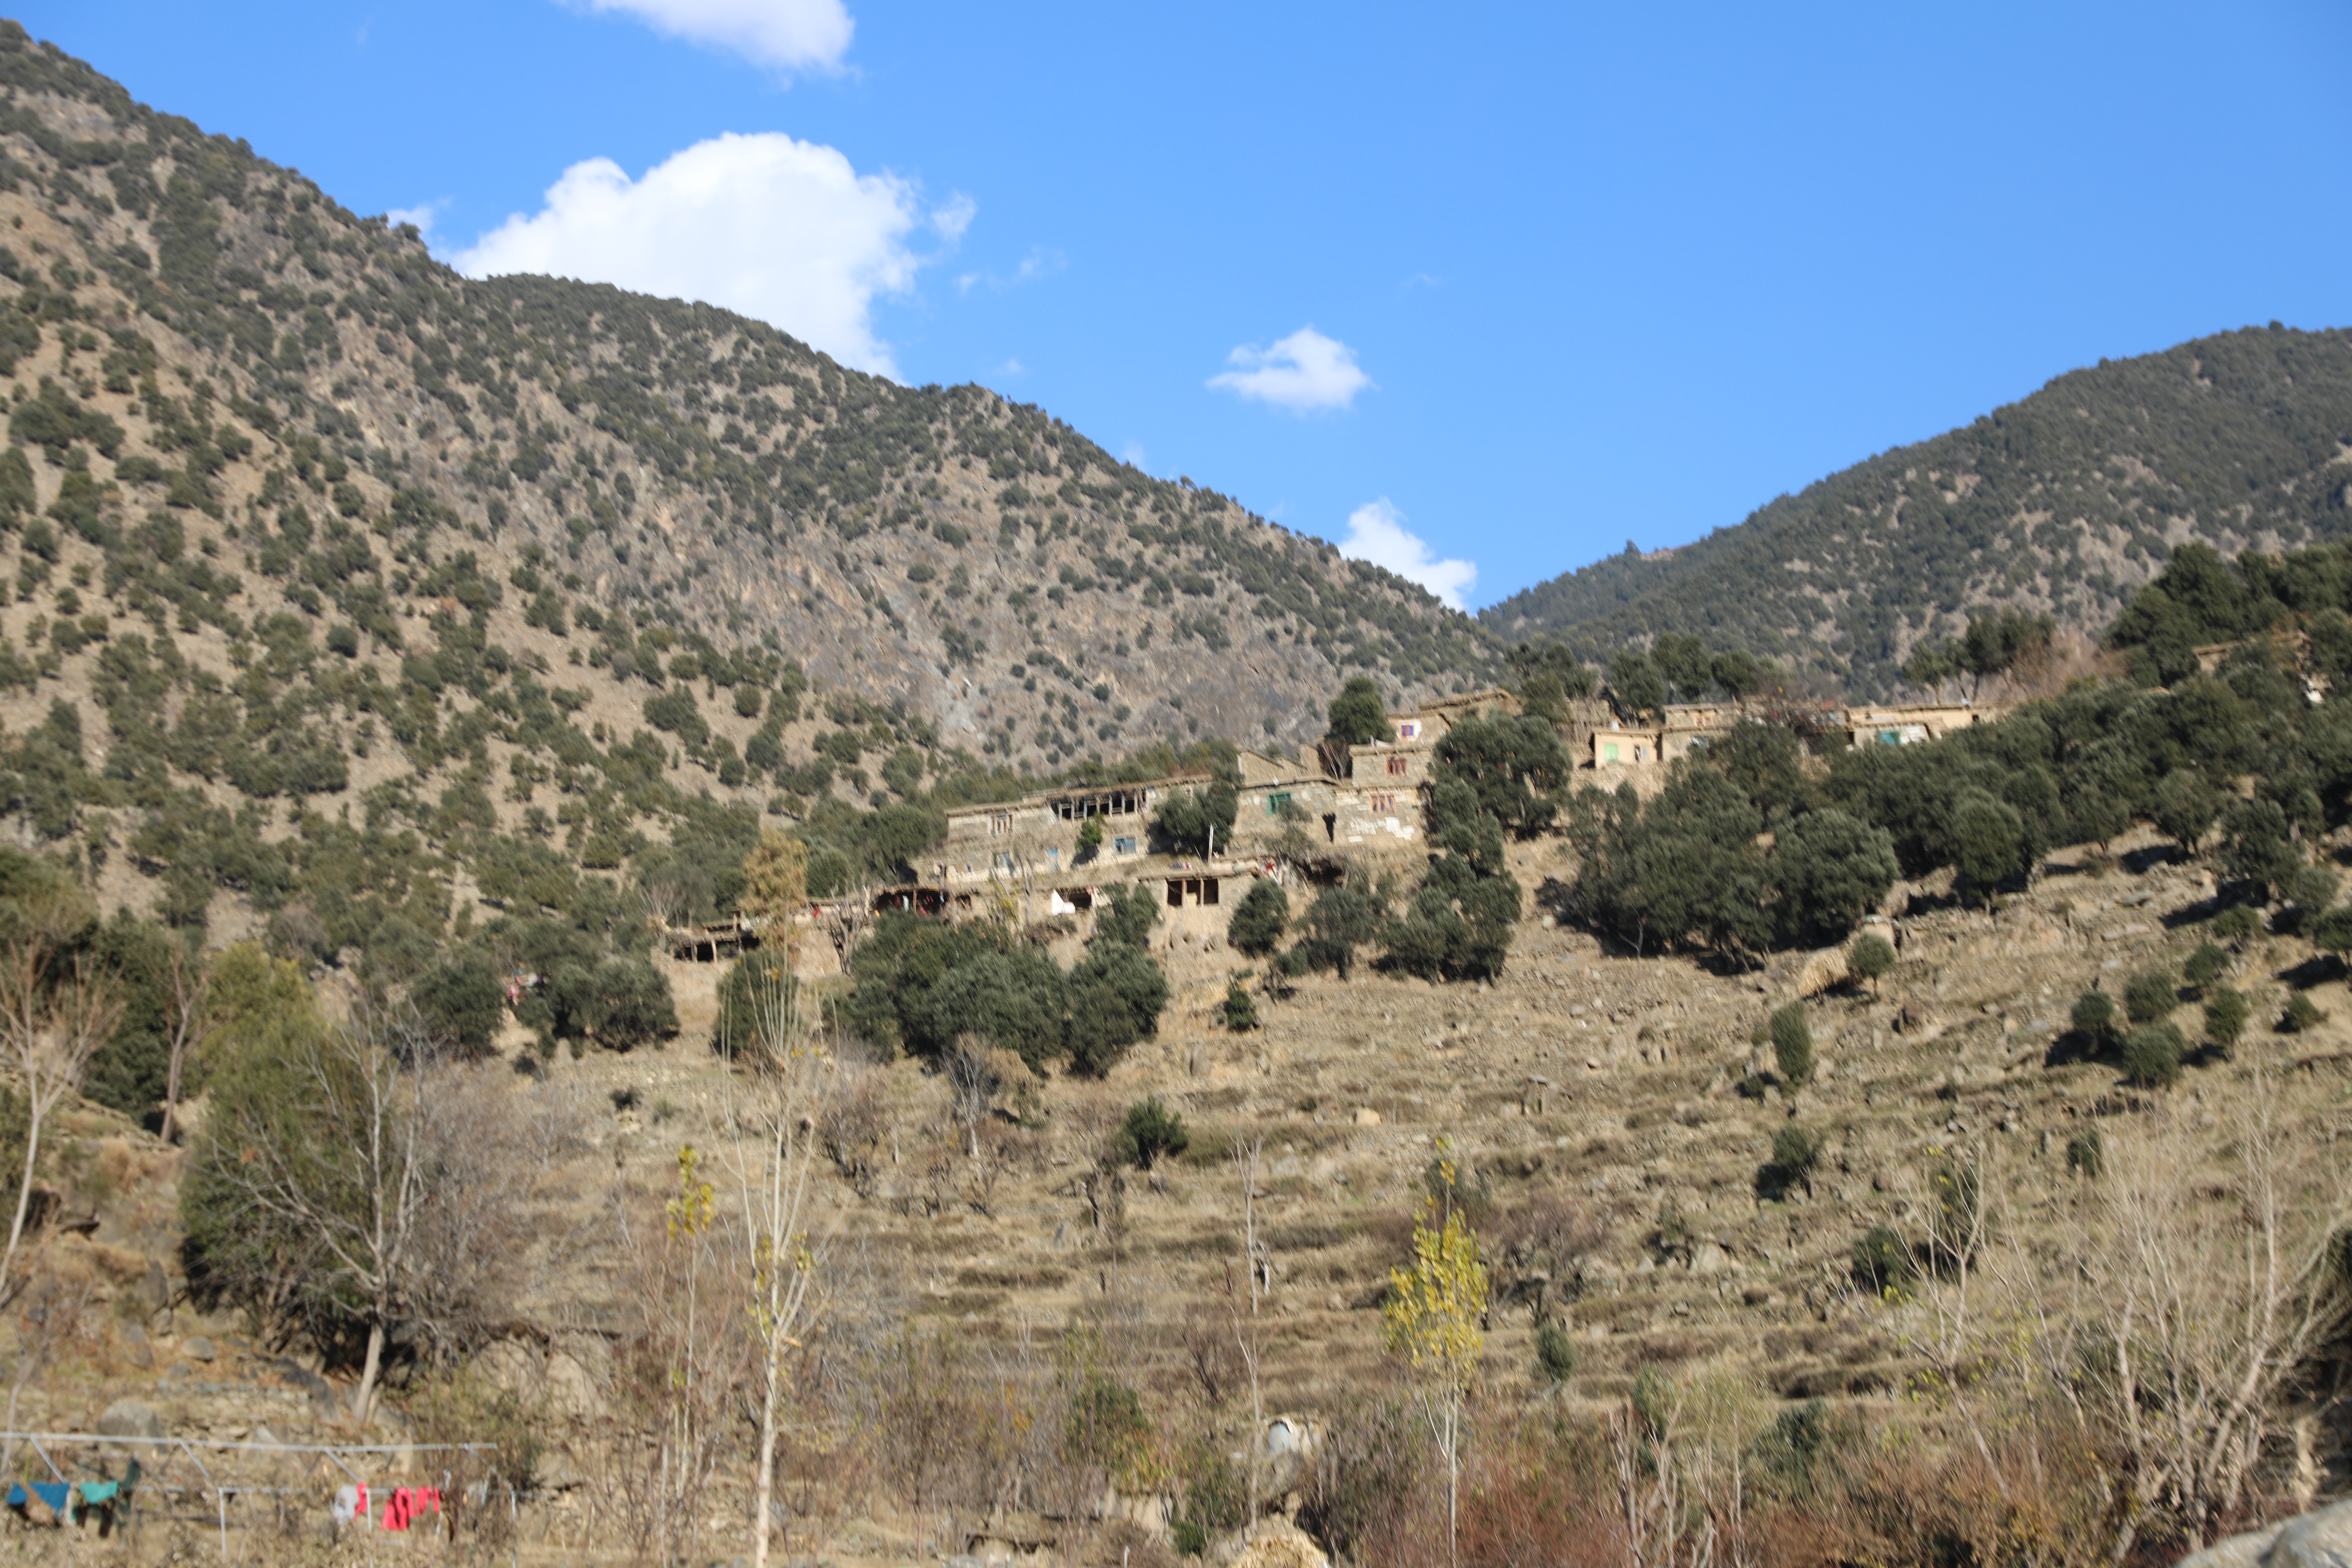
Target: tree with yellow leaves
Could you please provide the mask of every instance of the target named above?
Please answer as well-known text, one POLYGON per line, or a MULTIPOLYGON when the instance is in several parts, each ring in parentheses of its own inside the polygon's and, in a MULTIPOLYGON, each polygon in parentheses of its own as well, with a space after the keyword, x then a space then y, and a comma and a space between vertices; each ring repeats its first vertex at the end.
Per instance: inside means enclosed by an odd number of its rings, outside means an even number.
MULTIPOLYGON (((1449 1560, 1457 1563, 1458 1493, 1465 1405, 1483 1346, 1482 1322, 1489 1301, 1489 1272, 1480 1258, 1476 1237, 1450 1205, 1440 1220, 1433 1205, 1426 1205, 1413 1229, 1412 1265, 1391 1269, 1391 1299, 1384 1311, 1384 1342, 1389 1351, 1404 1360, 1419 1380, 1419 1397, 1424 1420, 1447 1466, 1449 1560)), ((1452 1158, 1441 1156, 1442 1191, 1452 1191, 1455 1173, 1452 1158)))
POLYGON ((774 947, 788 959, 796 933, 796 917, 807 901, 806 879, 807 845, 779 830, 769 829, 746 858, 743 866, 744 886, 737 900, 738 916, 758 934, 763 945, 774 947))

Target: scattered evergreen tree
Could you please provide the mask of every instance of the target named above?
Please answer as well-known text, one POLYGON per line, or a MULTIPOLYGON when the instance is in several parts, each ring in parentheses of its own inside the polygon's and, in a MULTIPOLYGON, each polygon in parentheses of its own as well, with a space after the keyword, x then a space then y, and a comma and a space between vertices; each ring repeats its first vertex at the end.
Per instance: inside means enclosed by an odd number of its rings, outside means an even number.
POLYGON ((2094 989, 2082 994, 2073 1006, 2070 1021, 2072 1031, 2095 1053, 2108 1049, 2115 1043, 2116 1010, 2111 997, 2104 991, 2094 989))
POLYGON ((2134 1025, 2148 1025, 2159 1023, 2169 1017, 2178 1005, 2176 983, 2170 970, 2161 967, 2153 967, 2135 973, 2126 982, 2123 994, 2125 1012, 2134 1025))
POLYGON ((1148 1171, 1162 1157, 1180 1155, 1189 1147, 1189 1135, 1181 1114, 1165 1106, 1156 1094, 1128 1108, 1118 1138, 1119 1156, 1127 1163, 1148 1171))
POLYGON ((2123 1041, 2123 1068, 2127 1079, 2140 1087, 2165 1088, 2179 1079, 2186 1044, 2178 1027, 2166 1022, 2136 1027, 2123 1041))
POLYGON ((1892 970, 1896 961, 1895 950, 1886 939, 1873 932, 1866 932, 1854 940, 1848 949, 1847 961, 1849 973, 1856 979, 1872 984, 1874 989, 1881 979, 1892 970))
POLYGON ((1535 1373, 1539 1380, 1555 1386, 1566 1384, 1574 1374, 1578 1361, 1574 1342, 1565 1327, 1556 1321, 1547 1321, 1538 1325, 1536 1337, 1535 1373))
POLYGON ((1236 978, 1229 982, 1223 1005, 1223 1014, 1227 1029, 1234 1033, 1245 1033, 1257 1027, 1261 1022, 1252 996, 1243 979, 1236 978))
POLYGON ((2176 842, 2184 857, 2193 856, 2221 814, 2222 796, 2201 770, 2184 766, 2170 771, 2158 784, 2152 805, 2152 816, 2159 830, 2176 842))
POLYGON ((478 951, 465 950, 449 956, 425 971, 411 987, 411 1000, 429 1031, 447 1047, 470 1060, 487 1055, 504 1015, 506 999, 503 980, 491 958, 478 951))
POLYGON ((1781 1187, 1802 1185, 1810 1195, 1812 1177, 1821 1155, 1823 1142, 1818 1133, 1793 1121, 1784 1124, 1774 1132, 1771 1166, 1781 1187))
POLYGON ((2252 1005, 2242 993, 2228 987, 2217 987, 2204 1005, 2203 1013, 2206 1037, 2226 1056, 2233 1049, 2251 1016, 2252 1005))
POLYGON ((1814 1066, 1812 1037, 1803 1003, 1793 1001, 1772 1013, 1768 1026, 1779 1077, 1791 1089, 1801 1088, 1811 1079, 1814 1066))
POLYGON ((1340 882, 1321 888, 1299 921, 1301 935, 1295 950, 1307 968, 1336 973, 1342 981, 1349 977, 1358 951, 1377 940, 1394 896, 1393 886, 1386 877, 1376 882, 1368 870, 1352 867, 1340 882))
POLYGON ((2307 994, 2297 991, 2290 996, 2278 1027, 2280 1033, 2306 1033, 2325 1020, 2325 1015, 2307 994))
POLYGON ((1273 953, 1281 942, 1288 926, 1289 904, 1286 890, 1272 881, 1261 880, 1253 885, 1235 908, 1228 926, 1227 939, 1236 950, 1255 958, 1264 958, 1273 953))
POLYGON ((1367 675, 1350 676, 1328 708, 1327 740, 1340 746, 1364 745, 1391 738, 1390 723, 1385 705, 1376 683, 1367 675))

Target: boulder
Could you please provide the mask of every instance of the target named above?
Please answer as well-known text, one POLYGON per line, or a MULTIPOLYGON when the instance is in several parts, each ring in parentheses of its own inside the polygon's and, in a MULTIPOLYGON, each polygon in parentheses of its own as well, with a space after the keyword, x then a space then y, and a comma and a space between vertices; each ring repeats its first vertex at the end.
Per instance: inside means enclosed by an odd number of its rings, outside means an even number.
POLYGON ((1307 1534, 1285 1519, 1276 1515, 1250 1527, 1245 1543, 1230 1568, 1329 1568, 1329 1559, 1307 1534))
POLYGON ((97 1430, 100 1435, 108 1436, 160 1439, 165 1436, 164 1426, 159 1413, 151 1405, 138 1400, 124 1398, 110 1404, 98 1420, 97 1430))
POLYGON ((2345 1501, 2297 1516, 2264 1529, 2228 1538, 2182 1559, 2178 1568, 2352 1568, 2352 1501, 2345 1501))

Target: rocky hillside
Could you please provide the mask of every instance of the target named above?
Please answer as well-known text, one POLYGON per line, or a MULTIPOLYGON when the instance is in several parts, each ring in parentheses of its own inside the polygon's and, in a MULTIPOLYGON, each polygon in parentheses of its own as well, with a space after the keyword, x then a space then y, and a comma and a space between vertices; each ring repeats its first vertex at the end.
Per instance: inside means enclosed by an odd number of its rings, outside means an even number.
MULTIPOLYGON (((1216 492, 1149 479, 1044 413, 975 386, 908 388, 854 372, 765 325, 706 307, 536 277, 469 283, 432 259, 415 232, 356 217, 300 175, 133 101, 120 86, 10 29, 0 39, 0 177, 6 190, 12 313, 0 345, 17 398, 51 410, 11 434, 48 450, 29 510, 45 510, 67 468, 85 476, 90 505, 131 525, 154 513, 236 541, 218 565, 281 583, 315 631, 338 616, 379 647, 441 561, 469 549, 491 583, 530 556, 542 581, 524 592, 540 623, 577 626, 582 603, 797 663, 820 686, 897 708, 936 729, 941 744, 1038 769, 1199 733, 1306 739, 1341 669, 1373 668, 1401 693, 1478 682, 1492 669, 1489 640, 1415 585, 1257 519, 1216 492), (404 559, 372 566, 295 539, 268 563, 242 560, 295 508, 395 546, 404 559)), ((588 668, 658 677, 643 656, 597 642, 593 615, 574 649, 588 668)))
POLYGON ((1482 612, 1484 623, 1509 641, 1553 637, 1591 656, 1668 632, 1699 633, 1710 642, 1774 656, 1866 697, 1899 689, 1899 667, 1915 643, 1957 631, 1968 611, 1995 605, 2021 605, 2095 636, 2181 541, 2205 539, 2230 554, 2246 546, 2273 550, 2340 536, 2352 518, 2352 331, 2292 331, 2273 323, 2064 374, 2032 395, 1932 440, 1893 449, 1765 505, 1743 521, 1684 548, 1615 556, 1525 591, 1482 612))

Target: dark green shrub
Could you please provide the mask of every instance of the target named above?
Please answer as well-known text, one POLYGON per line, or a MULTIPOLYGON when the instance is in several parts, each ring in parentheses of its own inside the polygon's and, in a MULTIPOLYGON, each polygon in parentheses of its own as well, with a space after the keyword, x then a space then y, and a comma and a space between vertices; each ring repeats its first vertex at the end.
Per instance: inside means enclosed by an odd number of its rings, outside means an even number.
POLYGON ((2183 853, 2193 855, 2221 813, 2221 796, 2200 771, 2181 767, 2167 774, 2158 786, 2153 803, 2153 819, 2159 829, 2178 844, 2183 853))
POLYGON ((1538 1326, 1536 1338, 1536 1373, 1538 1378, 1554 1384, 1564 1384, 1575 1373, 1577 1356, 1573 1341, 1565 1327, 1556 1322, 1547 1321, 1538 1326))
POLYGON ((1114 942, 1139 948, 1145 946, 1150 932, 1160 919, 1159 901, 1139 883, 1124 889, 1113 889, 1097 908, 1093 941, 1097 942, 1114 942))
POLYGON ((1151 824, 1154 834, 1174 853, 1202 857, 1212 853, 1213 844, 1230 845, 1238 806, 1238 793, 1233 781, 1221 775, 1204 784, 1173 788, 1165 795, 1151 824))
POLYGON ((1776 1067, 1782 1083, 1790 1089, 1801 1088, 1810 1080, 1813 1070, 1812 1039, 1803 1003, 1794 1001, 1773 1012, 1769 1022, 1769 1035, 1773 1046, 1776 1067))
POLYGON ((2327 909, 2309 923, 2308 933, 2315 946, 2336 956, 2340 968, 2347 952, 2352 952, 2352 905, 2327 909))
POLYGON ((1300 920, 1301 937, 1295 950, 1308 969, 1335 972, 1343 981, 1349 977, 1358 950, 1378 938, 1393 887, 1384 879, 1377 884, 1367 871, 1358 868, 1350 870, 1342 881, 1321 889, 1300 920))
POLYGON ((1882 1224, 1871 1228, 1855 1241, 1852 1249, 1853 1275, 1858 1284, 1875 1294, 1883 1295, 1907 1277, 1913 1265, 1910 1248, 1898 1231, 1882 1224))
POLYGON ((1521 889, 1509 876, 1480 875, 1471 860, 1451 854, 1434 861, 1402 916, 1382 928, 1381 937, 1388 962, 1406 972, 1432 979, 1454 980, 1490 979, 1500 973, 1521 909, 1521 889))
POLYGON ((1518 837, 1525 837, 1547 828, 1558 813, 1558 795, 1570 777, 1570 765, 1552 724, 1535 719, 1499 713, 1466 719, 1455 724, 1438 742, 1434 752, 1437 780, 1465 784, 1475 798, 1477 808, 1518 837))
POLYGON ((2069 1139, 2065 1150, 2065 1159, 2069 1170, 2095 1179, 2102 1174, 2104 1168, 2104 1151, 2102 1138, 2097 1129, 2092 1128, 2069 1139))
POLYGON ((1895 951, 1886 939, 1874 933, 1866 932, 1854 940, 1848 950, 1847 962, 1849 973, 1854 978, 1874 984, 1890 972, 1897 960, 1895 951))
POLYGON ((469 950, 458 952, 426 969, 411 985, 410 997, 425 1026, 443 1046, 471 1060, 488 1054, 504 1014, 506 997, 503 980, 495 963, 484 952, 469 950))
POLYGON ((2278 1026, 2279 1033, 2305 1033, 2325 1020, 2325 1016, 2307 994, 2297 992, 2290 997, 2278 1026))
POLYGON ((1767 875, 1780 892, 1774 921, 1781 941, 1812 946, 1844 937, 1885 896, 1900 874, 1888 833, 1834 807, 1824 807, 1799 816, 1778 829, 1767 875))
POLYGON ((2241 942, 2259 931, 2261 921, 2255 910, 2243 905, 2233 905, 2219 913, 2211 924, 2212 932, 2223 941, 2234 943, 2241 942))
POLYGON ((2123 995, 2125 1012, 2131 1022, 2137 1025, 2158 1024, 2168 1017, 2179 1005, 2175 977, 2168 969, 2159 967, 2143 970, 2133 974, 2126 983, 2123 995))
POLYGON ((1129 1108, 1118 1133, 1118 1147, 1121 1160, 1147 1171, 1161 1157, 1181 1155, 1189 1146, 1189 1136, 1181 1115, 1169 1108, 1155 1095, 1129 1108))
POLYGON ((591 1037, 608 1049, 626 1051, 677 1031, 678 1021, 668 982, 646 959, 635 954, 607 953, 591 964, 575 964, 557 970, 548 984, 548 999, 557 1037, 579 1040, 591 1037))
POLYGON ((1275 883, 1262 880, 1255 884, 1236 907, 1228 927, 1228 940, 1236 950, 1255 958, 1265 958, 1275 951, 1283 939, 1288 925, 1289 905, 1286 891, 1275 883))
POLYGON ((2070 1019, 2072 1030, 2093 1050, 2104 1050, 2112 1043, 2116 1031, 2116 1010, 2111 997, 2103 991, 2094 989, 2082 994, 2074 1005, 2070 1019))
POLYGON ((1260 1020, 1249 990, 1241 979, 1231 981, 1223 1001, 1223 1017, 1229 1032, 1243 1033, 1258 1027, 1260 1020))
POLYGON ((1953 862, 1970 888, 1982 896, 2029 868, 2026 826, 2019 812, 2006 802, 1980 791, 1969 790, 1957 797, 1951 821, 1953 862))
POLYGON ((1386 710, 1378 687, 1368 675, 1350 676, 1328 706, 1327 738, 1341 745, 1360 745, 1391 738, 1386 710))
POLYGON ((1811 1193, 1811 1177, 1818 1164, 1822 1147, 1821 1135, 1799 1123, 1788 1122, 1776 1131, 1773 1140, 1771 1165, 1782 1187, 1802 1185, 1811 1193))
POLYGON ((2179 1027, 2166 1023, 2155 1023, 2135 1029, 2125 1038, 2123 1048, 2123 1068, 2128 1080, 2142 1087, 2159 1088, 2173 1084, 2179 1076, 2186 1045, 2179 1027))
POLYGON ((2225 949, 2210 942, 2202 944, 2190 954, 2183 967, 2183 978, 2187 984, 2201 992, 2220 979, 2227 971, 2230 958, 2225 949))
POLYGON ((2205 1032, 2208 1039, 2226 1055, 2234 1047, 2251 1016, 2251 1004, 2244 994, 2230 987, 2217 987, 2204 1005, 2205 1032))

